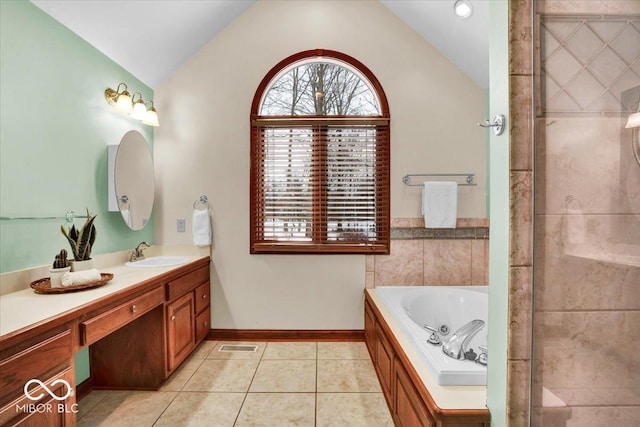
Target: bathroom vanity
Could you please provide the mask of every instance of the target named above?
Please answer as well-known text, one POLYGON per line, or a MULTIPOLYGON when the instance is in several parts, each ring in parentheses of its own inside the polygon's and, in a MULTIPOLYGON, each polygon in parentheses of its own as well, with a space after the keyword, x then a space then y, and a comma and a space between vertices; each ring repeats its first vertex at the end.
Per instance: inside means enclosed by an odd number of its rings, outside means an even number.
POLYGON ((51 295, 37 295, 31 289, 3 295, 0 304, 2 315, 0 326, 0 425, 75 425, 77 408, 74 383, 74 354, 82 348, 89 346, 91 373, 89 381, 93 389, 156 390, 208 334, 210 314, 209 256, 199 256, 177 267, 144 269, 119 266, 107 270, 115 274, 112 282, 100 288, 74 293, 51 295))

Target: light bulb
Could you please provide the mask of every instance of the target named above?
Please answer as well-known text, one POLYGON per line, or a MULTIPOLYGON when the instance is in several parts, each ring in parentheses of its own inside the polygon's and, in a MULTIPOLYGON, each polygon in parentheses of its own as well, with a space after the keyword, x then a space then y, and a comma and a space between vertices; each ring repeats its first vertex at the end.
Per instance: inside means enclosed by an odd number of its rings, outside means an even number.
POLYGON ((457 0, 454 4, 454 10, 457 16, 461 18, 465 19, 471 16, 473 11, 473 8, 471 4, 468 0, 457 0))
POLYGON ((135 102, 133 106, 133 110, 131 114, 131 117, 138 120, 145 120, 147 116, 147 110, 146 106, 142 100, 140 100, 135 102))
POLYGON ((129 114, 133 110, 132 100, 129 92, 125 91, 118 95, 114 108, 118 111, 129 114))
POLYGON ((143 124, 149 125, 151 126, 158 127, 159 125, 158 116, 156 111, 154 107, 153 106, 146 112, 146 116, 144 120, 143 119, 143 124))

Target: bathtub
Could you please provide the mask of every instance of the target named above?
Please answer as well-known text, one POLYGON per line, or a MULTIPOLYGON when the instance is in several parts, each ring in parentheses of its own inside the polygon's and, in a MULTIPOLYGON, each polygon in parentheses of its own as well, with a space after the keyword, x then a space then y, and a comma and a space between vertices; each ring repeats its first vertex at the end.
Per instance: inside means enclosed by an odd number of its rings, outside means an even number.
POLYGON ((430 286, 410 287, 392 286, 390 287, 376 287, 375 291, 408 338, 429 372, 439 385, 486 385, 486 367, 469 360, 457 360, 444 354, 442 345, 436 346, 426 343, 432 333, 422 328, 425 324, 447 332, 441 335, 444 344, 462 326, 475 319, 483 320, 485 324, 470 341, 468 347, 480 354, 479 345, 487 345, 488 317, 488 286, 430 286))

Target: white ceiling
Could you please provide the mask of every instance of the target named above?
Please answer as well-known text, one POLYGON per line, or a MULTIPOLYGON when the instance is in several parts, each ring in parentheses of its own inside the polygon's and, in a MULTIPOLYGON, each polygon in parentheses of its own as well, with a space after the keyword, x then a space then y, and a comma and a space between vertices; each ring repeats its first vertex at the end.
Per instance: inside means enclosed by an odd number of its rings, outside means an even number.
MULTIPOLYGON (((142 81, 153 88, 174 72, 190 57, 252 4, 254 0, 38 0, 30 0, 38 7, 84 39, 142 81)), ((421 35, 482 87, 488 87, 489 0, 471 0, 474 7, 474 14, 464 21, 453 14, 453 0, 379 0, 421 35)))

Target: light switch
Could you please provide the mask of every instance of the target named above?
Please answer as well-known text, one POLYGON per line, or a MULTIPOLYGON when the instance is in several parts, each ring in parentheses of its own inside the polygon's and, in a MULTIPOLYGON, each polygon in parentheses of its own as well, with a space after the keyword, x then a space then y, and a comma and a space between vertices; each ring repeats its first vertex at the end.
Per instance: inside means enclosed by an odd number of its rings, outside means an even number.
POLYGON ((186 227, 185 223, 185 219, 177 219, 177 232, 185 232, 185 227, 186 227))

